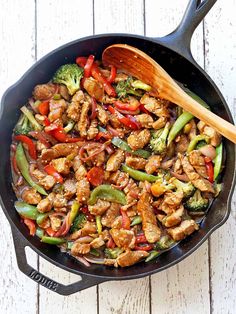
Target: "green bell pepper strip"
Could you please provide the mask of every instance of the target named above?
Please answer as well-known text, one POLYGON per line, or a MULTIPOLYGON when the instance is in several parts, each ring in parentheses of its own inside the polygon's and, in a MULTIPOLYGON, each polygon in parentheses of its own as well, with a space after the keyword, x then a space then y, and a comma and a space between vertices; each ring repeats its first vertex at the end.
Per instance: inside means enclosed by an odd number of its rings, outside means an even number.
POLYGON ((156 182, 160 177, 149 174, 146 173, 138 170, 136 170, 126 165, 122 165, 122 170, 130 175, 130 177, 131 177, 136 180, 141 181, 156 182))
POLYGON ((29 164, 26 157, 23 147, 21 143, 19 143, 16 150, 16 160, 18 168, 20 171, 22 175, 28 184, 36 190, 41 194, 44 195, 48 195, 44 188, 35 183, 31 177, 29 171, 29 164))
POLYGON ((36 232, 36 236, 37 236, 41 239, 44 235, 44 230, 38 227, 37 226, 36 232))
POLYGON ((98 257, 100 256, 100 253, 98 252, 99 251, 93 248, 90 249, 90 254, 95 256, 98 257))
POLYGON ((43 236, 41 240, 41 242, 53 245, 58 245, 62 244, 66 242, 66 240, 62 238, 53 237, 43 236))
POLYGON ((102 184, 104 185, 97 186, 91 193, 90 197, 88 201, 88 205, 94 205, 99 198, 105 200, 113 202, 120 203, 121 205, 125 205, 127 201, 126 202, 126 197, 124 193, 121 191, 114 188, 110 185, 106 184, 102 184))
POLYGON ((24 106, 20 109, 28 119, 29 120, 31 124, 34 129, 34 130, 39 131, 43 130, 42 129, 42 126, 37 122, 34 116, 30 110, 25 106, 24 106))
MULTIPOLYGON (((195 117, 191 113, 184 111, 177 119, 174 123, 169 133, 167 141, 167 145, 169 145, 175 138, 178 134, 190 120, 191 120, 195 117)), ((188 89, 187 88, 183 88, 187 94, 195 100, 204 107, 209 110, 210 110, 210 108, 207 103, 203 100, 197 95, 188 89)))
POLYGON ((39 213, 39 214, 36 219, 36 223, 39 225, 43 223, 49 215, 51 212, 46 212, 48 213, 39 213))
POLYGON ((17 212, 24 218, 33 219, 31 220, 36 220, 39 214, 39 213, 36 207, 32 205, 30 205, 24 202, 18 201, 16 201, 14 205, 17 212))
POLYGON ((142 220, 141 216, 135 216, 132 220, 132 221, 130 225, 131 227, 141 223, 142 221, 142 220))
POLYGON ((223 157, 223 146, 222 141, 216 148, 216 156, 213 162, 214 162, 214 181, 216 180, 221 170, 223 157))
POLYGON ((80 206, 80 204, 76 201, 75 200, 72 204, 70 214, 69 220, 69 224, 71 225, 75 219, 76 215, 77 216, 80 206))
POLYGON ((151 152, 141 149, 135 150, 137 151, 132 150, 128 144, 126 142, 122 140, 118 137, 114 137, 111 141, 113 145, 119 148, 124 151, 128 152, 134 155, 147 159, 151 154, 151 152))
POLYGON ((160 255, 160 252, 154 250, 150 252, 149 255, 145 260, 145 262, 148 262, 154 259, 160 255))
POLYGON ((97 231, 99 235, 102 233, 102 227, 101 220, 101 216, 96 216, 96 223, 97 231))
POLYGON ((202 141, 206 141, 204 142, 209 143, 210 138, 208 136, 204 135, 200 134, 202 135, 198 135, 193 138, 190 142, 188 146, 187 151, 188 153, 195 149, 196 145, 197 147, 198 142, 202 141))

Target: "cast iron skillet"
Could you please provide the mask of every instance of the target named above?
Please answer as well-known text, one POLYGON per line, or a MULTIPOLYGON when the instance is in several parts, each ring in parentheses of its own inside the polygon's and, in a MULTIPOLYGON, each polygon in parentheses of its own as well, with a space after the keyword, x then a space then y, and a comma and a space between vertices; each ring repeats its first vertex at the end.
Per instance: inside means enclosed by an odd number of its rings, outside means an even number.
POLYGON ((115 43, 125 43, 136 47, 144 51, 157 61, 173 78, 185 84, 193 91, 207 101, 213 111, 225 119, 233 123, 232 117, 225 101, 217 87, 204 71, 198 66, 192 56, 190 49, 190 40, 195 29, 217 0, 210 0, 200 1, 196 0, 190 0, 184 16, 178 28, 172 33, 163 38, 148 38, 141 36, 126 34, 108 34, 88 37, 71 42, 51 52, 31 67, 17 83, 9 88, 2 97, 0 123, 0 142, 2 147, 0 165, 0 187, 1 205, 11 225, 18 265, 21 271, 34 280, 53 291, 63 295, 68 295, 105 281, 114 280, 123 280, 143 277, 163 270, 177 263, 195 251, 209 236, 215 230, 225 222, 229 215, 231 198, 235 181, 235 145, 224 139, 225 152, 227 157, 225 167, 223 179, 223 189, 219 196, 213 203, 209 212, 203 221, 200 230, 192 235, 168 252, 162 254, 156 261, 149 263, 143 262, 128 268, 115 269, 101 265, 92 265, 88 268, 79 264, 75 259, 63 253, 57 248, 40 242, 39 238, 29 236, 27 228, 21 223, 18 215, 14 208, 15 195, 11 185, 10 156, 9 148, 10 148, 12 130, 19 116, 19 109, 31 95, 32 90, 35 85, 49 81, 56 69, 61 65, 68 62, 73 62, 78 55, 84 55, 95 54, 97 59, 101 59, 101 54, 105 47, 115 43), (25 252, 26 245, 30 247, 38 254, 55 265, 81 276, 78 282, 65 286, 50 279, 31 267, 27 262, 25 252))

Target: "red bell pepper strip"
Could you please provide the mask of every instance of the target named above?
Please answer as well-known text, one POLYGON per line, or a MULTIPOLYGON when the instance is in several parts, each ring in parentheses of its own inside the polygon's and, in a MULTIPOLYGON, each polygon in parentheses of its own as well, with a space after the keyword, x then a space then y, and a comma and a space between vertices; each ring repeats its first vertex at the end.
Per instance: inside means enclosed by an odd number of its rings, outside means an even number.
POLYGON ((144 234, 140 234, 136 236, 136 244, 141 243, 147 243, 147 240, 144 234))
POLYGON ((89 118, 92 120, 94 120, 96 118, 97 114, 97 103, 95 98, 93 96, 91 99, 91 108, 92 106, 91 110, 91 114, 89 118))
POLYGON ((95 138, 97 140, 101 140, 99 139, 104 138, 106 140, 108 140, 112 138, 112 136, 107 132, 102 132, 102 131, 98 133, 95 138))
POLYGON ((112 248, 112 249, 116 247, 116 245, 113 239, 111 238, 113 237, 110 237, 106 244, 107 248, 112 248))
POLYGON ((205 162, 206 169, 207 171, 208 179, 212 184, 214 181, 214 168, 212 160, 208 157, 206 157, 204 158, 205 162))
POLYGON ((127 214, 127 212, 121 209, 120 212, 122 216, 122 228, 125 229, 130 230, 130 219, 127 214))
POLYGON ((94 55, 90 55, 88 58, 84 67, 84 77, 86 78, 90 77, 91 73, 91 70, 95 57, 94 55))
POLYGON ((100 167, 94 167, 90 169, 87 174, 87 178, 90 183, 94 186, 97 186, 102 184, 104 177, 104 169, 100 167))
POLYGON ((28 218, 24 218, 24 222, 27 227, 28 227, 30 231, 30 235, 34 236, 36 232, 36 225, 34 221, 28 218))
POLYGON ((95 220, 95 219, 94 215, 91 214, 88 209, 88 206, 84 206, 81 208, 80 209, 82 212, 83 213, 85 214, 87 219, 91 222, 94 222, 95 220))
POLYGON ((111 113, 116 115, 118 118, 118 120, 126 126, 132 129, 136 130, 140 129, 140 125, 136 119, 132 116, 129 115, 125 116, 123 115, 114 108, 113 107, 109 105, 108 108, 108 109, 111 113))
POLYGON ((111 70, 109 78, 107 79, 108 83, 113 83, 115 79, 117 74, 117 70, 115 66, 113 65, 109 66, 111 67, 111 70))
POLYGON ((34 143, 28 136, 24 135, 17 135, 13 138, 16 140, 26 144, 28 148, 28 150, 30 157, 34 159, 35 160, 37 159, 37 155, 36 148, 34 143))
POLYGON ((41 102, 38 106, 38 110, 41 115, 43 115, 47 116, 49 112, 49 101, 45 101, 41 102))
POLYGON ((136 111, 139 108, 140 104, 137 100, 137 102, 127 103, 129 102, 125 103, 124 103, 118 100, 119 101, 115 101, 114 104, 115 107, 122 110, 132 111, 136 111))
POLYGON ((134 249, 137 250, 141 251, 139 250, 144 251, 149 251, 153 249, 153 246, 149 244, 145 244, 147 245, 137 246, 134 247, 134 249))
POLYGON ((151 113, 145 108, 144 104, 141 104, 141 102, 139 108, 141 112, 145 113, 150 115, 151 113))
POLYGON ((91 73, 94 78, 101 83, 102 83, 107 94, 112 97, 116 97, 116 92, 114 88, 112 86, 102 74, 98 67, 96 63, 93 63, 91 70, 91 73))
POLYGON ((51 135, 58 141, 63 143, 64 142, 69 143, 73 143, 78 142, 84 139, 80 138, 77 138, 69 137, 62 126, 59 126, 55 124, 50 124, 45 128, 45 132, 50 134, 51 135))
POLYGON ((54 237, 56 233, 51 227, 49 227, 45 229, 46 233, 51 237, 54 237))
POLYGON ((87 60, 87 58, 85 57, 77 57, 76 60, 76 62, 79 66, 84 68, 86 64, 87 60))
POLYGON ((52 165, 48 165, 44 167, 45 172, 50 175, 54 177, 56 181, 62 184, 63 182, 63 178, 56 170, 52 165))

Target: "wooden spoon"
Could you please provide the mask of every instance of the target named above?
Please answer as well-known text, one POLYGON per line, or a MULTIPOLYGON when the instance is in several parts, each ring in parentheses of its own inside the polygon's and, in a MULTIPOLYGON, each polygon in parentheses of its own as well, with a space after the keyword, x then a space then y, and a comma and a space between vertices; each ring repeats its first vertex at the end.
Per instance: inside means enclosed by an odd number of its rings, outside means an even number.
POLYGON ((124 44, 114 44, 105 49, 102 56, 103 63, 106 65, 113 65, 127 73, 135 77, 152 86, 154 94, 160 97, 168 100, 176 104, 192 114, 199 119, 203 121, 208 125, 212 127, 218 132, 236 144, 236 127, 232 124, 228 122, 202 106, 196 101, 188 95, 176 83, 161 66, 145 53, 134 47, 124 44))

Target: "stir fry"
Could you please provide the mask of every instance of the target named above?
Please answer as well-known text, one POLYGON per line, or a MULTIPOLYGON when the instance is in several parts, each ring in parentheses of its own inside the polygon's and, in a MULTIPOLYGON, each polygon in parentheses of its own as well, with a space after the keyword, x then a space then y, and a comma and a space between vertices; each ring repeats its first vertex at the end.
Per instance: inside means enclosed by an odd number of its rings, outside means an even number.
MULTIPOLYGON (((152 87, 137 79, 119 71, 114 66, 106 67, 91 54, 89 57, 78 57, 73 64, 64 64, 56 72, 50 82, 35 86, 30 99, 20 110, 20 117, 13 131, 11 149, 11 157, 13 186, 17 199, 15 207, 31 236, 36 236, 44 243, 59 246, 63 252, 70 254, 80 262, 88 266, 92 263, 96 263, 118 267, 127 267, 141 261, 149 262, 199 229, 202 221, 212 201, 220 191, 220 181, 223 157, 223 146, 221 137, 215 130, 169 101, 156 97, 152 92, 152 87)), ((204 101, 186 88, 187 93, 202 105, 210 109, 204 101)))

